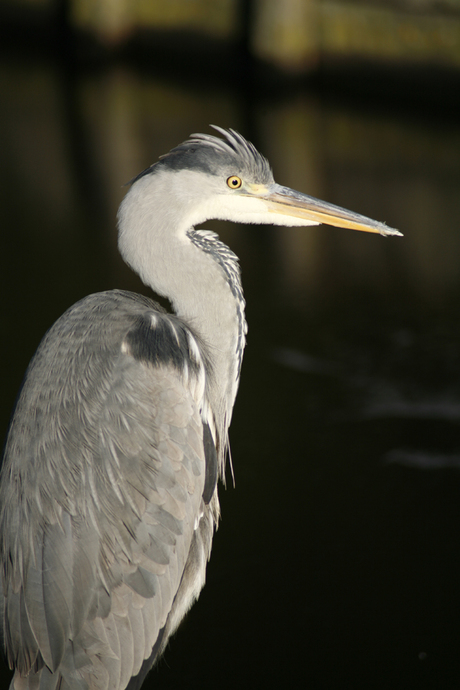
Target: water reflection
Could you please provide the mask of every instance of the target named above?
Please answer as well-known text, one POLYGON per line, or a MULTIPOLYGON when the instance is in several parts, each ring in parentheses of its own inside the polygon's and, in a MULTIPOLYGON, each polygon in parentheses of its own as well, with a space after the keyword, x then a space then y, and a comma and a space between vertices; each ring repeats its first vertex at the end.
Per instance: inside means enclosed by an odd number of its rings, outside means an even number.
POLYGON ((396 449, 385 455, 385 460, 390 463, 396 463, 401 465, 418 469, 424 469, 428 470, 448 468, 456 469, 460 469, 460 454, 453 454, 449 455, 445 454, 422 453, 412 449, 396 449))
POLYGON ((250 108, 242 95, 227 88, 187 87, 121 66, 76 73, 70 82, 53 62, 28 62, 15 57, 0 64, 0 87, 9 96, 0 113, 2 140, 2 362, 1 422, 3 432, 26 364, 48 325, 75 300, 93 291, 115 287, 146 290, 122 263, 116 251, 115 215, 126 181, 192 132, 207 131, 208 122, 240 129, 270 158, 277 181, 386 222, 404 231, 405 239, 385 239, 330 228, 295 229, 249 228, 210 223, 241 257, 249 323, 248 346, 231 435, 237 490, 221 491, 223 514, 203 595, 151 679, 151 687, 262 687, 267 683, 297 688, 301 674, 309 688, 342 688, 344 684, 376 688, 457 687, 460 678, 458 617, 460 600, 457 535, 460 524, 459 477, 450 469, 458 463, 459 355, 460 127, 450 121, 420 119, 418 111, 386 112, 380 107, 352 107, 307 89, 286 100, 252 99, 250 108))

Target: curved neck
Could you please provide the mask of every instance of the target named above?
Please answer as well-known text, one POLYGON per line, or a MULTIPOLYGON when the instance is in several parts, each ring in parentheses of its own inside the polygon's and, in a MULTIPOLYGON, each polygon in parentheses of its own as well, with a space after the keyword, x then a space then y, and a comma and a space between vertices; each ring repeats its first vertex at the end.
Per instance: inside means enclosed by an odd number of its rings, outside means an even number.
POLYGON ((119 247, 124 258, 154 292, 169 299, 176 314, 198 333, 207 347, 214 374, 210 383, 209 400, 215 415, 225 427, 229 424, 238 385, 239 372, 245 340, 246 324, 244 317, 244 304, 236 256, 213 233, 194 230, 189 223, 191 219, 181 208, 178 217, 184 218, 182 226, 174 227, 168 214, 162 212, 161 199, 156 195, 138 194, 141 179, 130 191, 123 202, 119 214, 119 247))
POLYGON ((246 324, 244 317, 244 302, 240 301, 232 288, 227 275, 213 253, 204 251, 189 238, 188 243, 180 244, 176 247, 175 258, 180 269, 167 271, 166 275, 161 276, 155 270, 155 280, 148 285, 155 291, 162 294, 171 300, 175 313, 196 331, 202 338, 208 350, 213 370, 213 376, 211 390, 215 398, 212 402, 224 414, 228 426, 238 386, 239 373, 245 340, 246 324))

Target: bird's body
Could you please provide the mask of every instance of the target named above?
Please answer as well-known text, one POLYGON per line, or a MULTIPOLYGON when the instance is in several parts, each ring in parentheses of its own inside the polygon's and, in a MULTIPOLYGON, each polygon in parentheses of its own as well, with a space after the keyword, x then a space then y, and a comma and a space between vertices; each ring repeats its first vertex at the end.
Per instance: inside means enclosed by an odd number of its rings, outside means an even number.
POLYGON ((169 298, 176 314, 169 314, 145 297, 117 290, 91 295, 70 308, 47 333, 29 367, 7 438, 0 491, 0 531, 2 630, 8 661, 16 670, 11 687, 15 690, 136 690, 159 654, 202 588, 218 515, 217 478, 223 476, 230 420, 237 390, 246 332, 243 298, 236 256, 212 233, 195 229, 196 223, 212 218, 291 225, 315 224, 322 215, 326 222, 395 235, 390 228, 275 185, 267 161, 237 133, 220 131, 226 139, 197 134, 136 178, 119 211, 120 249, 125 259, 154 291, 169 298))
POLYGON ((199 337, 180 319, 162 312, 152 301, 129 292, 113 291, 89 296, 75 305, 58 320, 41 344, 25 382, 9 437, 8 457, 18 461, 21 482, 13 474, 2 486, 2 540, 11 555, 5 566, 10 589, 6 602, 5 636, 11 660, 23 672, 36 663, 45 675, 61 666, 65 688, 106 687, 125 688, 131 677, 138 675, 161 632, 160 648, 201 589, 218 509, 216 489, 218 454, 203 443, 203 421, 199 411, 204 407, 207 353, 199 337), (84 664, 75 671, 65 654, 69 638, 72 642, 71 654, 84 664), (14 629, 20 620, 20 638, 14 629))

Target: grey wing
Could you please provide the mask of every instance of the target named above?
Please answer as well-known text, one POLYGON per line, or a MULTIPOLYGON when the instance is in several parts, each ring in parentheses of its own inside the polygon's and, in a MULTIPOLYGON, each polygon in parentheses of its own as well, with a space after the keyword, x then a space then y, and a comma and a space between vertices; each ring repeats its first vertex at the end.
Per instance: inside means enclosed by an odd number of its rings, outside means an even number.
MULTIPOLYGON (((138 316, 126 336, 110 347, 112 364, 108 371, 103 363, 108 353, 88 354, 81 345, 79 351, 85 362, 84 386, 81 372, 74 373, 75 352, 68 364, 68 374, 61 373, 61 388, 56 410, 51 402, 54 380, 48 387, 41 376, 43 390, 36 394, 33 424, 18 404, 19 422, 12 426, 2 484, 3 633, 9 661, 19 669, 11 687, 70 690, 125 689, 131 678, 153 663, 152 650, 161 651, 169 635, 202 588, 218 499, 208 480, 205 445, 209 445, 209 428, 205 432, 201 414, 205 385, 205 368, 191 334, 166 316, 153 314, 138 316), (198 548, 199 552, 190 566, 190 553, 198 548), (24 466, 24 452, 34 453, 24 466), (46 425, 46 434, 36 431, 46 425), (184 584, 184 570, 190 574, 184 584), (25 441, 34 432, 34 440, 25 441)), ((206 452, 213 464, 215 453, 206 452)), ((23 399, 30 393, 25 385, 23 399)))

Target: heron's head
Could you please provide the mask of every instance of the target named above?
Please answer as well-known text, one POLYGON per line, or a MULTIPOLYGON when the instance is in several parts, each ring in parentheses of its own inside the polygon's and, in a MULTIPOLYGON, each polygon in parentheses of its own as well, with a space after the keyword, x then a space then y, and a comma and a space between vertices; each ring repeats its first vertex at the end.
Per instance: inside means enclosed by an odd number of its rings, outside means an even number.
POLYGON ((293 226, 304 226, 324 223, 335 226, 389 235, 402 234, 384 224, 275 183, 269 163, 256 149, 237 132, 214 126, 223 138, 202 134, 194 134, 186 141, 172 150, 133 180, 132 192, 141 206, 150 200, 158 213, 168 217, 169 226, 185 230, 208 219, 219 219, 245 223, 293 226))

